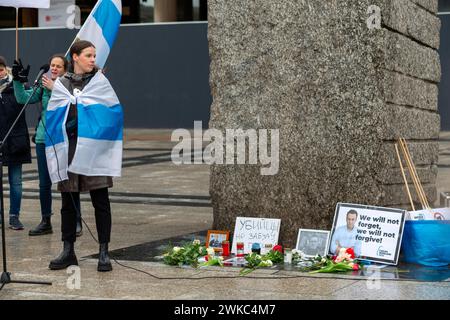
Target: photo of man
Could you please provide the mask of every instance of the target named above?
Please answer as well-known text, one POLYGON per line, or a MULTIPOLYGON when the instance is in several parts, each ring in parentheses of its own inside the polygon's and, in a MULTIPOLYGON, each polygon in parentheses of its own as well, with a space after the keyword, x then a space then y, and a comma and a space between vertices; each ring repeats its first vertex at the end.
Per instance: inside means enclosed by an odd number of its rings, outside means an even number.
POLYGON ((219 236, 220 235, 212 234, 211 233, 211 238, 209 243, 209 247, 215 247, 217 248, 221 246, 221 243, 218 238, 219 236))
POLYGON ((340 248, 353 248, 356 257, 361 255, 361 241, 356 240, 357 233, 357 229, 355 226, 358 216, 358 211, 352 209, 347 212, 346 217, 346 225, 341 226, 336 229, 332 236, 332 240, 330 244, 330 252, 335 255, 339 254, 340 248))
POLYGON ((307 256, 312 257, 318 255, 325 256, 327 252, 327 247, 328 241, 329 231, 316 230, 304 229, 300 229, 299 232, 296 249, 303 252, 307 256))

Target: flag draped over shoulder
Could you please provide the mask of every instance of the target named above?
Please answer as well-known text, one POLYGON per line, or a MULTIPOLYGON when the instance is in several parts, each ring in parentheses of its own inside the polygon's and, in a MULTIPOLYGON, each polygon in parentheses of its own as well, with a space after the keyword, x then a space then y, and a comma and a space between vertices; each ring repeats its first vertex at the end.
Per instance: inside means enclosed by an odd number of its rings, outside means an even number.
POLYGON ((48 133, 46 137, 46 155, 49 172, 52 183, 68 180, 68 172, 89 176, 111 176, 116 177, 121 176, 123 136, 123 114, 122 107, 110 83, 100 71, 96 74, 81 92, 72 94, 66 89, 59 79, 56 80, 48 106, 46 114, 46 125, 48 133), (76 104, 78 115, 78 137, 75 154, 69 167, 68 163, 68 155, 69 145, 66 130, 66 123, 70 104, 76 104))
POLYGON ((78 33, 74 42, 78 40, 86 40, 92 42, 96 48, 96 63, 99 68, 104 68, 106 61, 116 39, 121 20, 122 10, 122 5, 121 0, 99 0, 94 7, 78 33))
POLYGON ((48 9, 50 6, 50 0, 0 0, 0 6, 14 7, 17 8, 44 8, 48 9))

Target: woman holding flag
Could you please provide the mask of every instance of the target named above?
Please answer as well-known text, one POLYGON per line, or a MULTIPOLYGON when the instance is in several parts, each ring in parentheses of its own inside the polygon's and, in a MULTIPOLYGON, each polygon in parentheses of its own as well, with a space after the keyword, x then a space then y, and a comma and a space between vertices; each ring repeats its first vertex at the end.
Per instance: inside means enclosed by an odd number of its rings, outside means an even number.
POLYGON ((96 48, 91 42, 82 40, 74 43, 70 49, 71 66, 68 73, 55 81, 47 112, 47 128, 51 139, 46 140, 46 152, 49 171, 52 182, 57 182, 62 195, 62 206, 61 210, 63 251, 58 257, 50 262, 49 268, 53 270, 63 269, 78 264, 74 249, 76 238, 77 204, 81 192, 89 191, 94 208, 99 242, 99 256, 98 271, 111 271, 112 267, 108 254, 108 246, 111 230, 111 213, 108 189, 113 186, 112 177, 121 175, 123 117, 122 108, 118 99, 108 80, 96 67, 96 48))

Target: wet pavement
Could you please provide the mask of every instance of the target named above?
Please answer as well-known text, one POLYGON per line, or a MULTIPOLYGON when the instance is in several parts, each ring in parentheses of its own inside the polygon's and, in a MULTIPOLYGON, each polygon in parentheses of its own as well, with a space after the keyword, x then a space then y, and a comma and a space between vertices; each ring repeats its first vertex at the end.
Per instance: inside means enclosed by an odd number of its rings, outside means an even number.
MULTIPOLYGON (((169 243, 176 244, 205 236, 206 232, 212 225, 212 209, 209 197, 209 169, 207 165, 189 165, 177 166, 171 162, 170 153, 174 143, 170 142, 171 130, 127 130, 125 134, 123 177, 116 180, 111 192, 113 219, 112 241, 109 248, 120 264, 113 263, 114 272, 100 273, 96 271, 98 246, 85 227, 83 236, 77 239, 76 252, 79 262, 79 269, 54 271, 48 270, 48 262, 59 254, 61 248, 60 221, 60 198, 55 189, 53 208, 55 213, 52 218, 54 234, 29 238, 28 231, 40 222, 36 164, 26 165, 24 169, 24 196, 22 207, 21 219, 25 226, 25 231, 6 230, 7 259, 12 278, 16 280, 52 281, 52 286, 24 284, 8 284, 0 293, 0 300, 13 299, 219 299, 450 299, 450 271, 448 267, 432 268, 410 265, 391 266, 380 269, 365 269, 361 272, 344 274, 310 274, 298 271, 295 266, 285 266, 256 270, 244 278, 239 277, 240 267, 211 267, 196 269, 189 267, 170 267, 162 264, 159 257, 169 243), (221 284, 211 290, 211 282, 221 284)), ((450 191, 450 132, 441 133, 438 182, 438 191, 450 191)), ((96 237, 93 209, 88 194, 82 197, 82 216, 96 237)), ((6 209, 8 213, 8 188, 6 188, 6 209)))

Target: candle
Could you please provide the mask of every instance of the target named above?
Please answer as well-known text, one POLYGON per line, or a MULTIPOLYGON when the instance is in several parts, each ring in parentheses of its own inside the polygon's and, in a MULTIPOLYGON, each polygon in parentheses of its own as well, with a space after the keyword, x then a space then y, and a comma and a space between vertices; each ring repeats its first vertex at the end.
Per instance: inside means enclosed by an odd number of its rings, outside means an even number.
POLYGON ((229 241, 226 240, 222 242, 222 255, 224 256, 228 256, 230 255, 229 250, 229 241))
POLYGON ((237 250, 237 257, 244 257, 244 244, 243 242, 239 242, 236 244, 237 250))
POLYGON ((285 248, 284 261, 285 264, 291 264, 292 262, 292 250, 289 248, 285 248))

